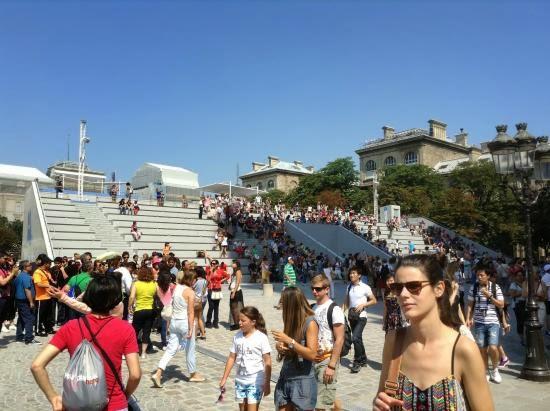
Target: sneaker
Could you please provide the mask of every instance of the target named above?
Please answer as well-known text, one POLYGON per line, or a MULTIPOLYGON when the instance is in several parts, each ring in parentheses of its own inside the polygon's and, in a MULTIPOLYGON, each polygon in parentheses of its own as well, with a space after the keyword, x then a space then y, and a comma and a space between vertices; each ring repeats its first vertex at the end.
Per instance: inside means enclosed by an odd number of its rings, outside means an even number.
POLYGON ((218 324, 214 324, 213 327, 217 329, 219 329, 219 325, 218 324))
POLYGON ((167 349, 167 345, 163 345, 162 347, 162 351, 166 351, 167 349))
POLYGON ((140 359, 145 360, 147 359, 147 354, 144 353, 140 355, 140 359))
POLYGON ((499 373, 498 368, 492 370, 491 369, 489 370, 490 380, 495 383, 499 384, 502 382, 502 378, 499 373))
POLYGON ((153 383, 156 388, 162 388, 163 386, 161 382, 161 380, 159 376, 155 373, 154 372, 151 376, 151 379, 153 383))
POLYGON ((352 373, 358 373, 360 371, 361 367, 361 365, 356 363, 354 363, 351 368, 350 371, 352 373))
POLYGON ((25 341, 23 340, 18 340, 20 339, 16 340, 16 343, 22 343, 25 341))
POLYGON ((4 325, 2 327, 2 331, 6 332, 10 331, 10 328, 8 326, 4 325))
POLYGON ((501 359, 498 365, 498 368, 502 368, 508 365, 509 363, 510 362, 508 357, 505 357, 501 359))
POLYGON ((205 327, 208 328, 212 328, 212 324, 210 323, 206 323, 205 327))
POLYGON ((42 345, 42 342, 39 341, 35 339, 31 340, 33 341, 25 342, 25 345, 42 345))

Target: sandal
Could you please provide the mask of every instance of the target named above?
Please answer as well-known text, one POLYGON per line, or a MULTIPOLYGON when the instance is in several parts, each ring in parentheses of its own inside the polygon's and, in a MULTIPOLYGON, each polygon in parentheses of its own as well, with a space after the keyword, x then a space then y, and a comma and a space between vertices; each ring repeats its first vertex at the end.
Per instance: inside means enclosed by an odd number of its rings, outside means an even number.
POLYGON ((189 382, 202 382, 206 381, 206 378, 202 376, 195 376, 191 378, 190 377, 189 382))

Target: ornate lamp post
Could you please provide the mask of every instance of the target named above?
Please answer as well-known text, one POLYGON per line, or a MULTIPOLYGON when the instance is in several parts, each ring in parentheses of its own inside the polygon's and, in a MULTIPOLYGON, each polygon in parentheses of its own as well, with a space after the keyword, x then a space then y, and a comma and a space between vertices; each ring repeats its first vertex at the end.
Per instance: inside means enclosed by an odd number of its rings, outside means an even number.
POLYGON ((550 149, 547 137, 534 138, 527 131, 527 123, 520 123, 516 125, 517 133, 513 138, 506 134, 507 125, 496 126, 497 136, 488 146, 492 156, 496 171, 508 185, 524 211, 526 240, 528 298, 526 306, 526 355, 521 374, 521 378, 537 381, 550 381, 550 370, 544 352, 544 342, 542 334, 542 328, 537 315, 538 307, 535 297, 536 273, 533 267, 533 253, 531 233, 531 214, 532 208, 536 203, 540 194, 545 190, 545 182, 550 180, 550 149))

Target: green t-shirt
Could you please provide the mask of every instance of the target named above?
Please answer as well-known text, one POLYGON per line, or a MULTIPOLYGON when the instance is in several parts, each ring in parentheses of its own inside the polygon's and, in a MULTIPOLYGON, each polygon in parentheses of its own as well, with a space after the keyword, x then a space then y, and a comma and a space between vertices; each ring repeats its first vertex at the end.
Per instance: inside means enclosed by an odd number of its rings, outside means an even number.
POLYGON ((296 285, 296 276, 294 268, 292 264, 288 263, 287 263, 284 268, 284 272, 283 285, 285 287, 295 287, 296 285))
POLYGON ((85 291, 88 285, 91 280, 90 274, 88 273, 83 272, 79 274, 70 278, 67 284, 69 287, 69 289, 75 286, 79 287, 81 292, 85 291))

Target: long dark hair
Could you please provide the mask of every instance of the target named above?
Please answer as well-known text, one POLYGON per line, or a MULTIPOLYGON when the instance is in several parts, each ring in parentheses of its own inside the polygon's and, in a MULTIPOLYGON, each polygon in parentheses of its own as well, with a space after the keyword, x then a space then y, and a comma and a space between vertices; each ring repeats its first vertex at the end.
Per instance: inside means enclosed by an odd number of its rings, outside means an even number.
POLYGON ((443 295, 437 299, 438 309, 441 321, 446 325, 457 330, 461 324, 456 311, 451 309, 450 302, 451 289, 450 282, 446 280, 444 272, 439 260, 436 256, 421 254, 414 254, 402 258, 399 262, 395 271, 402 267, 411 267, 416 268, 424 274, 433 287, 442 281, 445 285, 443 295))
POLYGON ((169 271, 163 271, 161 272, 160 272, 157 279, 157 284, 164 294, 168 291, 171 283, 171 278, 172 278, 169 271))
POLYGON ((266 324, 264 319, 262 315, 256 307, 252 306, 244 306, 239 312, 247 317, 252 321, 255 321, 255 328, 263 333, 267 335, 266 324))
MULTIPOLYGON (((284 328, 284 333, 291 338, 297 341, 301 341, 303 336, 303 331, 307 318, 314 315, 314 311, 313 311, 301 289, 296 287, 289 287, 284 289, 281 295, 281 300, 284 328)), ((288 352, 285 356, 296 357, 295 352, 288 352)), ((284 357, 279 354, 278 358, 279 362, 284 357)))

